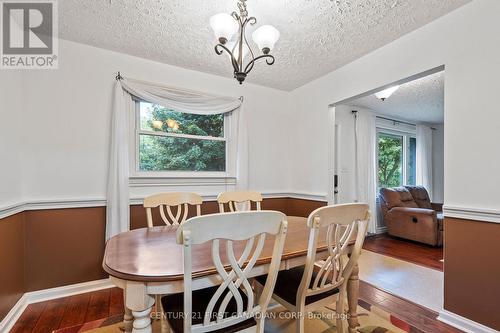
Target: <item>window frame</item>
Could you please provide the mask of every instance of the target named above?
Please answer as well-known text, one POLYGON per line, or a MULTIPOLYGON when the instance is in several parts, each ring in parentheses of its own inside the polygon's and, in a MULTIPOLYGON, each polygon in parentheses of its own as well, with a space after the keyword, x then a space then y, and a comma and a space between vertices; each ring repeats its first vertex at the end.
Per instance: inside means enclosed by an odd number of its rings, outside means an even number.
POLYGON ((225 180, 227 184, 235 183, 236 179, 235 174, 236 161, 235 163, 235 149, 231 149, 232 139, 231 135, 232 117, 232 112, 224 113, 224 137, 201 136, 186 134, 159 132, 144 130, 140 128, 140 102, 149 103, 149 102, 136 98, 133 99, 134 107, 134 115, 133 119, 130 123, 130 151, 129 155, 130 165, 130 179, 140 182, 140 179, 174 179, 176 180, 183 179, 188 182, 191 178, 199 182, 200 179, 221 179, 225 180), (140 138, 141 134, 162 137, 171 137, 204 140, 225 141, 225 171, 140 171, 140 138))
MULTIPOLYGON (((410 147, 409 142, 410 142, 410 138, 414 138, 416 141, 416 126, 406 125, 401 126, 401 124, 396 121, 392 122, 392 124, 388 124, 386 121, 381 122, 377 120, 376 133, 376 163, 377 191, 381 189, 379 177, 379 151, 378 147, 379 137, 380 133, 385 134, 398 136, 402 136, 403 140, 403 147, 402 172, 402 176, 403 180, 401 186, 408 186, 408 167, 409 151, 410 147)), ((416 184, 416 178, 415 181, 416 184)))

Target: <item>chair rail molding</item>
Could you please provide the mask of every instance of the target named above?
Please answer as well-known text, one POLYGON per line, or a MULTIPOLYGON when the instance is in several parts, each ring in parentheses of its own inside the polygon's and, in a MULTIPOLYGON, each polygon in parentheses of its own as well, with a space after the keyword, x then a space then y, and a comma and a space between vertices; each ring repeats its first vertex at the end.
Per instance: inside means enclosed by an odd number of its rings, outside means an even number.
POLYGON ((500 223, 500 210, 489 209, 464 207, 445 205, 443 208, 444 217, 472 220, 486 222, 496 223, 500 223))
POLYGON ((107 279, 98 280, 48 289, 24 293, 21 297, 5 317, 0 323, 0 332, 9 332, 22 314, 29 304, 70 296, 78 294, 116 287, 115 286, 108 277, 107 279))
MULTIPOLYGON (((10 216, 24 211, 39 210, 73 208, 79 208, 102 207, 106 206, 106 197, 83 197, 81 198, 42 199, 42 200, 38 199, 16 203, 5 206, 0 206, 0 220, 10 216)), ((279 198, 289 198, 327 202, 327 194, 325 193, 297 192, 262 191, 264 199, 279 198)), ((130 205, 142 205, 145 196, 137 196, 130 198, 130 205)), ((205 194, 201 193, 202 198, 206 201, 216 201, 218 193, 207 193, 205 194)))
POLYGON ((476 322, 449 311, 442 309, 439 314, 437 319, 445 323, 461 330, 465 332, 476 333, 498 333, 499 331, 476 322))

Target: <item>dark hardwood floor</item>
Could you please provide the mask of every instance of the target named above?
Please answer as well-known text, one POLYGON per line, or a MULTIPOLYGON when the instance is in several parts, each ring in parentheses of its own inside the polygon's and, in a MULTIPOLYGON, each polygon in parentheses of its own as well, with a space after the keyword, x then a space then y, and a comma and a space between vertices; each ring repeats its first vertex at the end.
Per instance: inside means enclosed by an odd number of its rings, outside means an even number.
MULTIPOLYGON (((118 288, 113 288, 37 303, 29 305, 11 331, 11 333, 49 333, 57 329, 65 328, 105 318, 123 314, 123 297, 122 290, 118 288)), ((360 282, 360 301, 376 306, 392 314, 399 319, 418 329, 410 332, 417 333, 423 332, 428 333, 444 332, 449 333, 457 333, 462 332, 436 320, 437 313, 382 291, 364 282, 360 282)))
POLYGON ((360 284, 360 302, 367 302, 368 304, 376 306, 390 313, 399 319, 414 327, 410 332, 415 333, 423 332, 428 333, 436 333, 440 332, 447 333, 462 333, 462 331, 437 320, 438 313, 426 308, 398 297, 381 290, 365 282, 361 281, 360 284))
POLYGON ((378 235, 370 236, 365 239, 363 249, 392 257, 406 261, 437 270, 443 271, 443 262, 439 260, 443 259, 443 247, 435 247, 420 243, 415 242, 393 237, 386 234, 380 234, 378 235))
POLYGON ((93 292, 76 295, 33 304, 29 305, 11 331, 11 333, 26 333, 30 332, 43 333, 49 333, 56 329, 69 327, 116 315, 123 314, 123 297, 122 290, 118 288, 113 288, 93 292))

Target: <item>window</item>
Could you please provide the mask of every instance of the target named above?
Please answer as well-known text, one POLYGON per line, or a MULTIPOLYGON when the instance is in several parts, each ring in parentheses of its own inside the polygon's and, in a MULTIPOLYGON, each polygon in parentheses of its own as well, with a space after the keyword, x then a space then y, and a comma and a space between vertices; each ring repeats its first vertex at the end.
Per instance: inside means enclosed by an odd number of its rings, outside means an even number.
POLYGON ((416 181, 416 139, 414 134, 379 129, 377 136, 377 150, 378 162, 377 166, 378 184, 378 188, 387 187, 395 187, 405 185, 415 185, 416 181))
POLYGON ((160 106, 142 101, 137 101, 137 110, 135 131, 136 153, 135 169, 137 174, 153 173, 167 175, 191 175, 195 172, 205 175, 217 175, 225 176, 227 168, 227 115, 202 115, 183 113, 160 106))

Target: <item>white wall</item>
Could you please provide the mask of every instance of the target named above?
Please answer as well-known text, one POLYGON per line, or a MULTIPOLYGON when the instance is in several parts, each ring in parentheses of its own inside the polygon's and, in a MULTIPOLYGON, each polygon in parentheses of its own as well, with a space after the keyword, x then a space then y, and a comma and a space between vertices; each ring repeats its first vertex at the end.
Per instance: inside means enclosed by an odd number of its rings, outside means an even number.
POLYGON ((440 125, 433 125, 433 129, 434 128, 432 137, 433 143, 433 152, 432 156, 433 168, 433 192, 432 196, 433 202, 440 203, 444 202, 444 139, 444 125, 442 124, 440 125))
POLYGON ((341 68, 293 91, 297 117, 308 120, 296 125, 292 142, 295 152, 292 163, 294 176, 292 185, 293 191, 328 191, 329 165, 328 161, 330 132, 333 127, 329 122, 328 105, 442 65, 446 65, 445 80, 445 116, 446 132, 444 138, 445 184, 444 202, 448 205, 461 207, 499 209, 500 203, 498 166, 500 162, 500 154, 494 153, 498 151, 500 114, 490 105, 496 105, 495 99, 500 88, 498 79, 500 72, 500 0, 477 0, 341 68), (309 175, 304 178, 297 175, 309 175))
POLYGON ((24 111, 25 92, 23 75, 18 71, 3 71, 0 75, 0 206, 8 206, 22 201, 22 187, 21 162, 23 143, 23 139, 28 133, 24 131, 24 123, 20 121, 24 111))
POLYGON ((354 125, 354 118, 352 114, 352 110, 363 111, 370 111, 370 110, 348 105, 340 105, 335 108, 335 123, 337 126, 339 132, 337 137, 339 141, 337 154, 338 158, 337 165, 338 165, 339 185, 339 196, 338 194, 339 203, 345 203, 352 202, 356 199, 355 182, 355 148, 354 125))
MULTIPOLYGON (((8 79, 2 72, 0 79, 2 93, 5 86, 11 90, 5 92, 7 103, 2 97, 2 135, 21 131, 25 138, 22 166, 24 200, 47 200, 104 198, 106 189, 111 102, 115 72, 120 71, 126 76, 182 88, 229 96, 243 96, 249 124, 250 166, 249 185, 253 189, 269 192, 284 192, 289 186, 288 160, 289 110, 288 93, 247 83, 241 86, 232 78, 228 67, 228 79, 180 68, 72 42, 61 40, 59 46, 59 70, 11 72, 8 79), (3 110, 14 109, 20 99, 25 103, 21 121, 16 121, 17 113, 3 110), (21 81, 24 76, 27 85, 21 92, 13 82, 21 81), (22 98, 10 93, 20 91, 22 98)), ((1 177, 7 177, 8 193, 16 193, 14 181, 21 172, 13 151, 21 148, 18 142, 8 143, 9 155, 8 167, 2 163, 1 177)), ((225 187, 198 187, 197 191, 203 194, 214 194, 225 187)), ((0 208, 12 198, 0 197, 0 208)), ((134 189, 140 196, 145 190, 134 189)), ((158 192, 158 187, 149 190, 158 192)))

